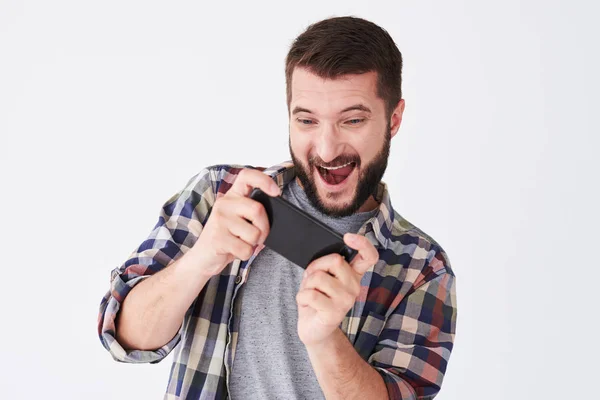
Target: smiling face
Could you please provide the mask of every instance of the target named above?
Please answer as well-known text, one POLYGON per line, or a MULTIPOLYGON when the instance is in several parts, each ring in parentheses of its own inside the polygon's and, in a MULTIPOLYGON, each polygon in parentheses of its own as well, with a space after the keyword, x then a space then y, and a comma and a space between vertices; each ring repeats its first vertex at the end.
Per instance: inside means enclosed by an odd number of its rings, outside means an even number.
POLYGON ((350 74, 334 79, 324 79, 301 67, 295 67, 291 80, 290 127, 289 146, 292 159, 295 165, 297 179, 312 204, 322 213, 334 217, 341 217, 374 209, 378 205, 372 196, 382 178, 387 166, 391 139, 396 133, 400 125, 404 108, 404 99, 400 101, 390 116, 386 118, 384 101, 376 95, 377 73, 350 74))

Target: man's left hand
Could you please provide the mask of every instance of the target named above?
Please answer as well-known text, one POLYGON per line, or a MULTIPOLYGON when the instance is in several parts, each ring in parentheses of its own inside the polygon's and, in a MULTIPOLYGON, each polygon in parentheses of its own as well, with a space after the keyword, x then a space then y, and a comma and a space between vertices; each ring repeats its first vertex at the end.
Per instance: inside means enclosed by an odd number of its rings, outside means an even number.
POLYGON ((298 307, 298 335, 305 346, 311 346, 327 341, 344 319, 348 311, 352 308, 361 288, 360 282, 365 272, 378 261, 379 255, 377 250, 365 236, 348 233, 344 235, 344 243, 359 252, 349 265, 340 254, 335 253, 324 256, 312 261, 307 267, 296 299, 298 307))

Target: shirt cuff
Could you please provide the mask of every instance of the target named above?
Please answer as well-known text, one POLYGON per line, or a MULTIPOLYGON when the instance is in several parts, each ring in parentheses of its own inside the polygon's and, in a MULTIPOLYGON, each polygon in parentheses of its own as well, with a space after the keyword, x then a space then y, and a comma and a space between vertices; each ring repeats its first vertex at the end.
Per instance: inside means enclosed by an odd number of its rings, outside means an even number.
POLYGON ((127 363, 158 363, 168 355, 179 342, 181 335, 181 330, 166 344, 160 348, 155 350, 127 350, 117 341, 116 337, 115 320, 124 297, 123 292, 127 293, 137 284, 152 275, 143 275, 124 282, 119 276, 115 276, 112 284, 113 290, 106 294, 100 306, 100 314, 98 328, 101 342, 116 361, 127 363), (113 291, 118 288, 118 294, 113 291), (116 299, 121 297, 121 302, 116 299))
POLYGON ((373 367, 382 377, 387 388, 388 394, 390 400, 417 400, 417 395, 413 387, 408 384, 404 379, 386 369, 379 367, 373 367))

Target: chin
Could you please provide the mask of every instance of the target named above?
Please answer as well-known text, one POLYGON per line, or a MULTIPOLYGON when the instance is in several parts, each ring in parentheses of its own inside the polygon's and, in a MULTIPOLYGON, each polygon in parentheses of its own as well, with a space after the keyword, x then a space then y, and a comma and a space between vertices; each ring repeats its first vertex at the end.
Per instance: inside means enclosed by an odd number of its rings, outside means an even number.
POLYGON ((328 211, 328 214, 339 216, 341 214, 346 215, 352 207, 356 196, 356 189, 357 183, 348 181, 346 187, 339 191, 333 191, 328 188, 320 181, 320 177, 315 177, 318 182, 313 181, 313 183, 318 189, 318 196, 323 208, 328 211))

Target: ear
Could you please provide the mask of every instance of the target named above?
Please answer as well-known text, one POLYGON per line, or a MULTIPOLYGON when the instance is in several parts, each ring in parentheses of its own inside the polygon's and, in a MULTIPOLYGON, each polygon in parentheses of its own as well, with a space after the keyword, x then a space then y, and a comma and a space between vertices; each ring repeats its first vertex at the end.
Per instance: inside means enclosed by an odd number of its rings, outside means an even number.
POLYGON ((405 100, 401 99, 392 113, 390 123, 391 133, 391 137, 394 137, 395 135, 398 131, 401 123, 404 110, 405 106, 405 100))

